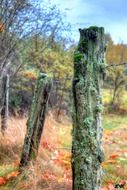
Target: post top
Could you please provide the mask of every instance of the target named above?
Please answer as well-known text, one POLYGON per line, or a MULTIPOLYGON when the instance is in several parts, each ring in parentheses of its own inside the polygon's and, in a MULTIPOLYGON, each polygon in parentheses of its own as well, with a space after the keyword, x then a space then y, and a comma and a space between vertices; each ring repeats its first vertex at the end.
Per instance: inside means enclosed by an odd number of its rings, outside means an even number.
POLYGON ((40 75, 40 78, 44 78, 48 76, 47 75, 46 73, 42 73, 42 72, 38 75, 40 75))
POLYGON ((104 35, 104 28, 103 27, 91 26, 89 28, 79 29, 80 35, 80 43, 85 40, 89 40, 95 42, 102 36, 104 35))
POLYGON ((90 28, 85 28, 83 29, 79 28, 79 32, 84 31, 100 31, 100 30, 104 31, 104 27, 92 26, 88 27, 90 28))

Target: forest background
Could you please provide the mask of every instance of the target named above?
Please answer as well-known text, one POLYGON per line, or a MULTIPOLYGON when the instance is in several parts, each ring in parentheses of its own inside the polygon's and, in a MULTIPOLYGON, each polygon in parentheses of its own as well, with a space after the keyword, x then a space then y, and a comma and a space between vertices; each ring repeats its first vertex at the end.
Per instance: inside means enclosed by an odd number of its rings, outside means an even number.
MULTIPOLYGON (((49 128, 53 124, 56 128, 55 139, 47 140, 45 135, 41 145, 45 148, 47 152, 41 152, 40 160, 49 160, 52 154, 51 153, 54 149, 54 154, 62 158, 57 159, 59 167, 57 168, 56 166, 54 175, 49 172, 46 174, 40 170, 40 163, 39 166, 40 176, 45 180, 58 176, 69 171, 69 155, 68 151, 59 152, 56 146, 61 147, 62 145, 62 150, 70 149, 71 145, 71 136, 69 132, 71 129, 72 97, 73 63, 73 54, 77 46, 77 42, 73 38, 73 26, 67 22, 66 16, 66 12, 61 12, 58 7, 46 0, 40 3, 40 1, 28 0, 15 1, 11 0, 0 0, 0 76, 1 77, 9 75, 10 79, 9 90, 9 118, 6 138, 1 135, 1 143, 0 148, 1 156, 0 160, 3 173, 0 173, 1 179, 8 175, 12 170, 16 171, 15 167, 10 166, 10 163, 18 161, 21 153, 21 148, 25 132, 25 124, 31 104, 36 80, 40 72, 46 73, 53 78, 53 85, 48 105, 47 128, 46 135, 51 133, 49 128), (13 138, 14 131, 21 141, 13 138), (64 143, 64 135, 67 135, 68 142, 64 143), (4 165, 9 164, 9 171, 4 165), (60 171, 59 166, 65 168, 60 171), (63 159, 63 163, 59 162, 63 159), (10 160, 7 158, 11 156, 10 160), (9 146, 10 142, 12 146, 9 146), (66 123, 64 127, 64 122, 66 123)), ((111 154, 112 150, 108 149, 107 144, 111 144, 116 141, 111 135, 119 132, 117 137, 122 138, 123 133, 120 126, 124 127, 127 120, 125 116, 127 112, 127 100, 126 95, 127 83, 127 44, 121 41, 119 44, 114 43, 110 34, 106 32, 105 36, 106 50, 105 59, 107 66, 103 88, 103 99, 104 109, 103 111, 105 135, 106 143, 104 144, 108 161, 104 163, 104 167, 107 167, 107 172, 113 176, 111 181, 105 177, 104 184, 108 184, 108 186, 126 179, 122 176, 117 177, 115 173, 117 167, 111 164, 117 164, 117 158, 120 165, 120 171, 127 168, 125 168, 127 152, 124 146, 120 144, 115 150, 123 146, 124 153, 124 157, 120 158, 122 153, 115 153, 111 154), (117 127, 119 131, 115 131, 117 127)), ((66 178, 66 183, 70 182, 70 175, 67 173, 66 178)), ((42 185, 40 181, 37 180, 38 189, 42 185)), ((66 186, 61 177, 58 181, 60 181, 66 186)), ((45 171, 49 169, 46 167, 45 171)))

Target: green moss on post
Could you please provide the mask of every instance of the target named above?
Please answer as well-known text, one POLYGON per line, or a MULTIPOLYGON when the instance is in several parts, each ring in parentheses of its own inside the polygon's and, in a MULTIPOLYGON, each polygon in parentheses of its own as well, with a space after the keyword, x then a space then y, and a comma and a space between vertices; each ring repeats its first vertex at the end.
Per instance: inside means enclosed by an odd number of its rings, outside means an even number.
POLYGON ((27 130, 22 153, 21 157, 20 166, 20 167, 25 166, 29 164, 29 161, 34 160, 36 159, 38 151, 40 141, 42 132, 43 130, 46 112, 46 108, 49 97, 50 92, 52 83, 50 78, 45 74, 41 73, 36 83, 34 95, 32 103, 28 121, 27 122, 27 130))
POLYGON ((73 127, 73 131, 72 154, 72 163, 73 185, 73 190, 100 190, 100 185, 102 173, 101 167, 101 163, 103 160, 103 153, 101 145, 102 129, 101 118, 102 106, 101 89, 105 67, 104 60, 104 46, 105 48, 104 39, 104 29, 94 26, 87 29, 80 30, 80 39, 79 44, 74 56, 74 71, 73 90, 74 104, 73 127))

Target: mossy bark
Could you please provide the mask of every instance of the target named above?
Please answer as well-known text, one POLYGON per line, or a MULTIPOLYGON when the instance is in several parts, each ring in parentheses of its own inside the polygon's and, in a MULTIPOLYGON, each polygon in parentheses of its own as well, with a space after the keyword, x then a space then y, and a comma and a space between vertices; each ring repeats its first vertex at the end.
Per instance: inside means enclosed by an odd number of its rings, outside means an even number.
POLYGON ((101 164, 104 156, 101 145, 102 131, 101 114, 102 108, 102 104, 101 89, 105 67, 104 58, 104 51, 105 47, 104 42, 104 29, 96 27, 91 27, 87 29, 80 30, 80 39, 78 47, 74 55, 74 70, 73 91, 74 103, 73 126, 73 130, 72 135, 73 133, 72 152, 72 164, 73 186, 73 190, 100 190, 101 175, 102 176, 101 164))
POLYGON ((46 112, 46 108, 49 97, 50 92, 52 84, 51 79, 46 75, 42 73, 41 73, 38 79, 36 84, 35 89, 34 95, 31 107, 31 109, 27 123, 27 130, 25 138, 24 143, 23 149, 21 157, 20 166, 21 167, 25 166, 29 164, 29 161, 34 160, 36 159, 38 151, 40 141, 42 132, 43 130, 46 112))

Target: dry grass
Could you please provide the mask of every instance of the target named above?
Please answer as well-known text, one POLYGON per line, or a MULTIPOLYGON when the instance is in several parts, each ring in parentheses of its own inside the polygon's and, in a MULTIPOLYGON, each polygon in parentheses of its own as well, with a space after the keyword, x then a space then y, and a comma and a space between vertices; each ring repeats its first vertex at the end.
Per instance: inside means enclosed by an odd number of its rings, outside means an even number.
MULTIPOLYGON (((21 173, 17 178, 13 179, 3 186, 0 186, 0 190, 42 190, 40 189, 49 190, 71 190, 71 180, 66 179, 66 175, 67 173, 71 179, 71 172, 70 165, 68 157, 70 155, 71 139, 71 122, 67 118, 63 116, 60 121, 56 121, 52 113, 49 113, 46 119, 45 125, 40 145, 38 157, 36 163, 32 164, 21 173), (61 157, 65 162, 59 164, 53 162, 53 157, 60 151, 61 157), (51 174, 52 177, 47 180, 44 178, 44 174, 51 174), (69 166, 67 171, 65 170, 66 166, 69 166), (43 145, 47 142, 46 146, 43 145), (46 147, 48 143, 48 149, 46 147)), ((127 150, 126 146, 127 142, 127 137, 126 118, 119 116, 111 116, 113 117, 108 116, 104 117, 104 125, 105 127, 103 141, 103 145, 105 152, 105 158, 104 169, 105 171, 104 176, 104 180, 103 185, 107 184, 110 179, 115 183, 119 183, 123 179, 127 180, 127 150), (111 157, 116 154, 116 159, 111 157)), ((8 124, 8 128, 4 137, 0 133, 0 176, 6 176, 13 171, 16 171, 19 163, 25 134, 26 130, 26 124, 27 118, 16 118, 10 117, 8 124)))
POLYGON ((107 181, 111 180, 115 183, 119 183, 122 180, 127 180, 127 146, 126 148, 127 142, 127 129, 125 125, 124 126, 119 128, 116 130, 105 130, 103 142, 103 145, 105 153, 105 162, 106 164, 104 168, 105 173, 104 178, 104 183, 107 183, 107 181))
MULTIPOLYGON (((1 190, 29 190, 39 190, 43 189, 48 190, 62 190, 66 189, 71 190, 71 183, 67 184, 65 181, 61 181, 57 179, 63 179, 65 174, 64 168, 59 165, 53 163, 52 159, 51 159, 55 151, 59 151, 60 150, 64 152, 67 148, 67 152, 69 151, 68 147, 72 146, 71 145, 71 124, 64 116, 64 123, 62 117, 60 122, 55 121, 51 112, 48 116, 47 116, 44 129, 40 145, 38 157, 36 163, 32 164, 27 170, 27 168, 14 180, 12 180, 5 185, 0 187, 1 190), (49 172, 53 174, 56 178, 46 181, 42 177, 45 172, 49 172), (52 149, 52 151, 47 150, 43 145, 46 141, 52 149), (66 141, 64 140, 66 136, 66 141)), ((15 118, 11 117, 8 122, 8 128, 4 136, 0 135, 0 166, 1 168, 0 172, 0 176, 5 176, 12 171, 15 171, 19 162, 26 130, 26 124, 27 118, 15 118)))
POLYGON ((26 119, 22 119, 10 117, 8 121, 8 127, 4 135, 0 134, 0 164, 4 164, 3 163, 7 164, 7 163, 9 164, 18 160, 19 160, 19 158, 24 139, 26 126, 25 127, 26 119))

